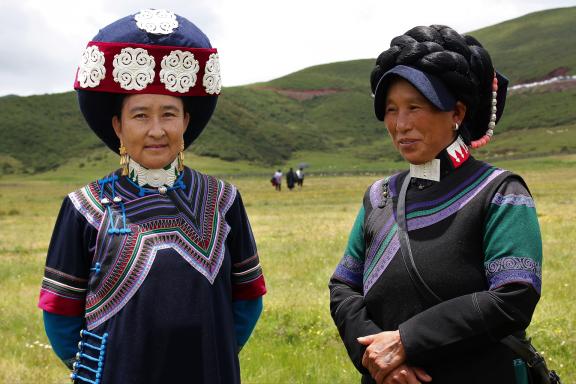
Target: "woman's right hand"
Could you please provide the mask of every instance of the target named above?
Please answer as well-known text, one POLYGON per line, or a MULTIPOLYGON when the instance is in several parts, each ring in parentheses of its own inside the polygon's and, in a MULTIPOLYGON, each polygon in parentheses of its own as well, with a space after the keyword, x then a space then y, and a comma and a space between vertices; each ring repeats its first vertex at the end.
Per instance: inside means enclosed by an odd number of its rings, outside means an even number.
POLYGON ((432 377, 425 372, 422 368, 417 367, 413 367, 403 364, 393 370, 388 376, 386 376, 382 382, 382 384, 413 384, 428 383, 432 381, 432 377))

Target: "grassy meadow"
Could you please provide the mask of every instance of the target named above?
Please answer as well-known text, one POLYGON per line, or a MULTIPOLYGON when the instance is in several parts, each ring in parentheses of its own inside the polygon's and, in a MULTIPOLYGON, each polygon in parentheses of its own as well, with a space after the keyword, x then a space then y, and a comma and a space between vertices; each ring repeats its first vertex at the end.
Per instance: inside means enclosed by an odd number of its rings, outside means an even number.
MULTIPOLYGON (((379 176, 307 177, 303 190, 275 192, 266 177, 227 177, 241 191, 256 237, 269 292, 265 297, 265 309, 252 337, 241 353, 242 375, 244 383, 358 383, 358 376, 348 359, 329 314, 327 282, 341 256, 351 226, 366 187, 379 176)), ((62 199, 70 191, 91 180, 87 175, 96 177, 96 170, 87 165, 82 171, 63 168, 59 171, 24 178, 6 177, 0 179, 0 307, 0 383, 68 383, 67 371, 50 349, 43 329, 40 310, 36 308, 45 255, 53 225, 62 199)), ((568 384, 576 382, 576 305, 575 294, 576 257, 573 251, 576 229, 576 196, 576 155, 568 155, 497 163, 523 175, 530 186, 536 201, 544 242, 543 296, 529 330, 535 344, 568 384)), ((206 168, 225 174, 231 174, 222 164, 209 163, 206 168)), ((201 164, 196 164, 199 170, 206 171, 201 164)))

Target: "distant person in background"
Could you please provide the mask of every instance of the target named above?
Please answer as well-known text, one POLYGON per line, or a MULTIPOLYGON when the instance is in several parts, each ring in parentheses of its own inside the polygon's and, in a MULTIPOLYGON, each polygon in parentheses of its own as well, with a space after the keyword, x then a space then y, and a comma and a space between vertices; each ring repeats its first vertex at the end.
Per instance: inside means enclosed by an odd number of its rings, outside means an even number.
POLYGON ((71 377, 74 383, 131 383, 148 384, 189 382, 211 384, 240 383, 239 351, 248 339, 262 311, 262 296, 266 291, 255 242, 239 191, 232 185, 184 166, 184 151, 202 131, 212 115, 221 86, 217 50, 212 48, 207 37, 190 21, 169 11, 148 9, 121 19, 102 29, 86 47, 75 82, 81 110, 90 127, 107 146, 120 155, 121 168, 71 193, 64 199, 49 246, 39 303, 43 310, 45 329, 54 351, 72 371, 71 377))
POLYGON ((302 167, 300 167, 300 168, 296 170, 296 174, 297 184, 299 188, 302 188, 303 186, 304 176, 304 172, 302 167))
POLYGON ((526 383, 526 366, 516 353, 500 340, 527 327, 540 297, 542 256, 541 236, 533 199, 523 179, 517 175, 473 158, 469 150, 488 144, 503 112, 508 81, 495 70, 488 53, 474 37, 461 35, 449 27, 435 25, 428 27, 416 27, 393 39, 390 47, 378 57, 370 79, 376 117, 385 124, 394 146, 409 165, 409 169, 376 182, 367 189, 342 259, 330 281, 331 313, 351 360, 362 375, 361 383, 526 383))
POLYGON ((289 190, 292 190, 294 188, 296 180, 296 176, 292 168, 291 167, 286 175, 287 186, 289 190))
POLYGON ((282 174, 281 169, 279 169, 274 173, 273 178, 275 181, 275 188, 277 191, 281 191, 281 187, 283 172, 282 174))

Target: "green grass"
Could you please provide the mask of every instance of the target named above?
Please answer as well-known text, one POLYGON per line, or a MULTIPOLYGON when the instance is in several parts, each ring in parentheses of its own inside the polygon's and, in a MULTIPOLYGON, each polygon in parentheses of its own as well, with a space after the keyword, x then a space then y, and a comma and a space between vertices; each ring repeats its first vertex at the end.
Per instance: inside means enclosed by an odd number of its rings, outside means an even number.
POLYGON ((545 127, 554 127, 573 124, 576 122, 576 88, 572 88, 567 90, 559 92, 536 92, 514 93, 509 96, 506 102, 505 112, 502 119, 497 125, 496 132, 502 132, 512 130, 524 130, 545 127))
POLYGON ((564 126, 526 130, 509 131, 496 135, 489 145, 480 149, 475 152, 475 156, 492 161, 503 158, 546 156, 550 154, 576 153, 576 125, 573 124, 564 126))
MULTIPOLYGON (((265 309, 253 335, 241 354, 242 375, 244 383, 345 383, 358 382, 358 376, 348 359, 329 314, 327 282, 342 254, 349 230, 360 205, 364 189, 379 176, 306 177, 304 190, 274 192, 266 177, 228 177, 242 193, 258 244, 269 292, 265 297, 265 309)), ((68 176, 62 171, 32 177, 0 179, 0 229, 0 290, 3 294, 0 309, 0 383, 67 383, 66 371, 50 349, 43 347, 48 343, 43 330, 40 311, 36 306, 46 250, 61 200, 70 191, 90 180, 72 166, 68 171, 77 172, 68 176)), ((544 243, 543 295, 529 330, 535 345, 544 353, 551 367, 559 371, 566 383, 576 382, 576 309, 573 277, 576 273, 576 257, 572 251, 576 229, 575 197, 576 181, 576 154, 551 157, 495 162, 524 176, 535 196, 544 243)))

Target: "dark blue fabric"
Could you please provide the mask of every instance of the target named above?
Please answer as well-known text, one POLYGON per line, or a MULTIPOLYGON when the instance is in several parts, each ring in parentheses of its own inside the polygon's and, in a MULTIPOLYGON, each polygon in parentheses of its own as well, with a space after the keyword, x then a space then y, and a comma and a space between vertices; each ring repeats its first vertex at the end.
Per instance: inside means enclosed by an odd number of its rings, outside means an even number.
MULTIPOLYGON (((158 251, 154 262, 145 280, 138 290, 119 313, 91 331, 98 335, 109 334, 101 382, 116 383, 151 384, 162 383, 184 383, 186 377, 194 377, 191 382, 209 384, 231 384, 240 383, 240 372, 232 307, 230 276, 230 254, 226 255, 218 276, 213 285, 172 248, 158 251)), ((83 372, 84 376, 94 379, 89 373, 83 372)))
MULTIPOLYGON (((94 243, 97 235, 97 230, 85 220, 85 219, 77 210, 68 196, 63 201, 53 232, 48 250, 46 265, 48 267, 79 279, 87 279, 89 275, 90 264, 93 256, 94 243)), ((65 315, 68 313, 61 313, 65 315)))
POLYGON ((91 40, 101 42, 128 42, 142 44, 185 47, 196 48, 211 48, 210 42, 207 36, 197 27, 193 23, 186 19, 176 15, 178 26, 172 33, 166 35, 154 34, 148 33, 138 27, 133 14, 120 19, 100 30, 99 33, 91 40))
POLYGON ((63 361, 74 357, 77 351, 77 345, 80 340, 80 331, 83 325, 83 316, 76 317, 59 315, 44 311, 43 310, 44 327, 52 348, 58 357, 63 361))
MULTIPOLYGON (((82 341, 99 349, 83 348, 83 353, 95 359, 103 351, 101 382, 134 384, 179 383, 231 384, 240 383, 240 368, 238 358, 238 348, 249 336, 262 309, 262 300, 234 300, 234 285, 232 267, 254 257, 257 253, 249 222, 239 192, 235 197, 224 218, 229 227, 225 241, 223 260, 215 280, 211 283, 199 270, 195 268, 173 247, 157 250, 156 256, 144 281, 122 309, 108 320, 90 330, 96 337, 84 334, 82 341), (105 344, 97 338, 108 334, 105 344)), ((93 251, 97 244, 104 245, 116 238, 103 232, 100 241, 93 235, 97 232, 78 211, 64 216, 56 228, 52 246, 57 246, 60 251, 51 250, 46 265, 57 271, 64 271, 74 277, 87 277, 91 266, 84 261, 90 254, 93 266, 98 261, 101 265, 101 272, 90 277, 88 289, 95 289, 118 254, 113 252, 101 254, 93 251), (70 252, 65 247, 66 239, 71 242, 70 252)), ((125 178, 120 178, 116 185, 116 192, 126 204, 127 221, 135 225, 162 217, 176 216, 178 211, 174 201, 160 195, 146 197, 147 207, 141 205, 144 199, 138 198, 138 189, 125 178)), ((204 189, 200 187, 200 182, 206 182, 203 176, 186 169, 184 177, 186 198, 193 212, 200 212, 201 204, 207 204, 204 189)), ((79 363, 96 369, 98 363, 82 355, 79 363)), ((93 381, 96 375, 87 369, 81 369, 79 375, 93 381)), ((75 210, 70 198, 66 198, 65 212, 75 210)), ((202 229, 201 221, 195 221, 193 215, 188 221, 202 229)))
POLYGON ((261 296, 253 300, 240 300, 233 302, 234 323, 237 342, 238 346, 241 347, 247 342, 258 320, 263 308, 263 301, 261 296))
POLYGON ((384 117, 385 104, 388 88, 393 77, 401 77, 409 82, 431 103, 441 111, 450 111, 454 109, 456 103, 456 99, 452 94, 445 86, 443 82, 435 76, 419 70, 415 68, 403 65, 398 65, 385 73, 381 78, 376 88, 374 105, 377 118, 382 121, 384 117))

